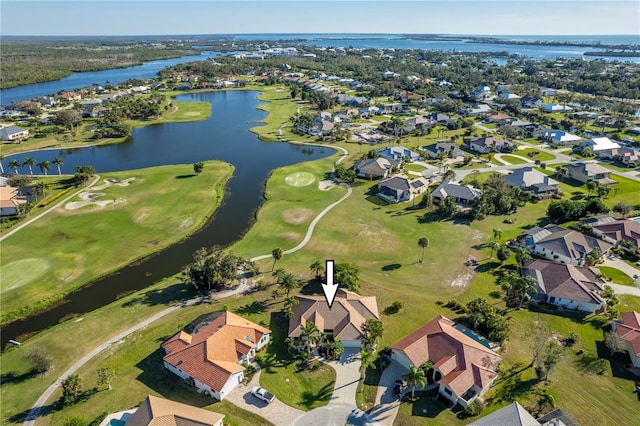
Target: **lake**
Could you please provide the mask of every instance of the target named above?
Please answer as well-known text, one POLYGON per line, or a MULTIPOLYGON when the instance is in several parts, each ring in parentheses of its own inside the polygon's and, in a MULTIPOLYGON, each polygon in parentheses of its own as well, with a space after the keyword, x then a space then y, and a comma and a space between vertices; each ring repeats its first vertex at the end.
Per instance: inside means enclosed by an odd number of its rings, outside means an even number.
POLYGON ((93 164, 100 173, 135 169, 154 166, 187 163, 216 159, 234 164, 235 172, 228 184, 222 206, 202 229, 184 241, 168 248, 157 254, 128 266, 73 293, 60 305, 52 309, 2 327, 1 342, 3 349, 10 339, 21 341, 23 337, 59 323, 63 318, 92 311, 115 300, 117 295, 145 288, 163 278, 175 274, 192 261, 192 255, 199 248, 213 245, 226 246, 240 238, 254 219, 255 213, 264 200, 264 187, 271 170, 284 166, 327 157, 335 151, 327 148, 260 141, 249 129, 258 125, 256 121, 263 119, 267 113, 256 108, 260 103, 257 91, 224 91, 181 95, 177 99, 183 101, 206 101, 213 105, 210 119, 202 122, 162 124, 135 129, 130 142, 114 145, 65 150, 40 151, 13 156, 21 160, 26 154, 38 161, 53 159, 57 155, 64 157, 64 170, 71 172, 76 165, 93 164))

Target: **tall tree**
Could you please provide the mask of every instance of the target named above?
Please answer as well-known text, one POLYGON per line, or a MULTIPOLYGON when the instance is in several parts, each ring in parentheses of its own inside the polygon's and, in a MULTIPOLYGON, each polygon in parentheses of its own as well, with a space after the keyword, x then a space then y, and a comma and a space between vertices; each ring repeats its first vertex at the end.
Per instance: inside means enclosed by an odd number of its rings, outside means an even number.
POLYGON ((549 376, 554 368, 564 355, 562 348, 555 342, 549 342, 546 347, 542 359, 542 363, 544 375, 543 379, 547 381, 549 376))
POLYGON ((519 299, 518 310, 522 307, 524 300, 537 292, 537 281, 529 275, 524 275, 518 279, 516 287, 519 295, 519 299))
POLYGON ((284 289, 287 297, 290 295, 290 291, 298 287, 299 283, 293 274, 286 272, 278 277, 278 285, 284 289))
POLYGON ((425 374, 423 370, 417 368, 411 364, 409 372, 402 376, 403 380, 405 380, 412 388, 412 399, 416 398, 415 397, 415 390, 417 386, 424 387, 427 382, 425 374))
POLYGON ((57 168, 60 176, 61 174, 61 166, 65 165, 61 157, 58 156, 57 155, 51 163, 58 167, 57 168))
POLYGON ((321 260, 317 259, 310 265, 310 270, 315 274, 316 280, 320 280, 321 275, 324 271, 324 265, 321 260))
POLYGON ((272 271, 273 271, 277 262, 282 259, 283 253, 282 249, 278 248, 274 248, 272 251, 272 255, 274 259, 274 261, 272 267, 272 271))
POLYGON ((196 175, 199 175, 202 171, 204 167, 204 163, 200 162, 197 162, 193 164, 193 169, 195 174, 196 172, 196 175))
POLYGON ((425 248, 428 247, 429 243, 429 241, 426 237, 422 237, 418 239, 418 244, 422 249, 422 256, 420 260, 420 263, 423 263, 424 259, 425 248))
POLYGON ((313 323, 309 321, 304 324, 300 326, 301 330, 301 337, 304 341, 306 338, 306 345, 308 354, 311 354, 312 347, 317 341, 317 336, 321 333, 317 326, 313 323))
POLYGON ((110 367, 102 367, 98 369, 98 379, 99 377, 98 384, 101 385, 107 385, 109 391, 112 389, 112 382, 115 377, 115 370, 110 367))
POLYGON ((62 381, 61 385, 62 389, 62 399, 63 405, 67 406, 76 403, 82 393, 82 383, 80 377, 76 374, 72 374, 62 381))
POLYGON ((15 174, 19 174, 18 168, 22 165, 21 164, 18 160, 14 159, 9 162, 8 167, 14 169, 15 174))
POLYGON ((377 339, 382 337, 384 330, 383 324, 380 320, 373 318, 368 319, 362 324, 361 329, 363 336, 362 341, 366 348, 370 348, 374 346, 377 339))
POLYGON ((372 351, 366 351, 365 349, 361 349, 360 353, 361 357, 361 361, 360 372, 361 373, 360 380, 363 381, 366 375, 366 370, 369 368, 374 369, 376 368, 375 363, 376 358, 377 358, 376 354, 372 351))
POLYGON ((51 164, 49 161, 45 160, 41 162, 37 164, 37 165, 43 174, 44 173, 46 177, 47 176, 50 169, 51 164))
POLYGON ((31 175, 33 175, 32 167, 36 164, 36 162, 33 158, 29 157, 25 157, 25 158, 22 163, 23 167, 25 165, 27 165, 29 169, 31 175))

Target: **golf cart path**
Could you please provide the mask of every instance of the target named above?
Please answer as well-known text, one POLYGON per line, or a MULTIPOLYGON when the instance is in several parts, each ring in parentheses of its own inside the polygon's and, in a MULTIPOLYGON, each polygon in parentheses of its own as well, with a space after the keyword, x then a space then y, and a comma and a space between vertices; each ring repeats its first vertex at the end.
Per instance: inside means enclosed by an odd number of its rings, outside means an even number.
POLYGON ((63 204, 67 202, 75 196, 88 190, 100 181, 100 176, 96 175, 94 181, 87 186, 82 188, 78 191, 74 192, 70 195, 59 202, 49 209, 45 211, 37 216, 17 226, 9 232, 5 233, 0 237, 0 241, 2 241, 15 233, 46 215, 58 208, 63 206, 63 204))
MULTIPOLYGON (((23 424, 25 426, 34 426, 42 408, 51 397, 64 380, 83 366, 95 356, 110 346, 119 343, 122 339, 159 319, 180 308, 192 305, 202 300, 202 297, 198 297, 167 308, 132 326, 116 335, 95 348, 80 359, 55 380, 35 402, 28 414, 23 424)), ((318 222, 327 212, 350 196, 352 192, 352 188, 349 185, 341 184, 347 187, 347 193, 339 200, 330 205, 318 214, 310 224, 306 235, 302 242, 295 247, 284 252, 285 254, 289 254, 301 249, 307 244, 311 237, 314 227, 318 222)), ((235 289, 219 293, 211 296, 215 300, 217 300, 241 293, 250 288, 244 282, 235 289)), ((349 152, 345 148, 322 145, 328 147, 341 150, 344 154, 336 161, 336 165, 345 159, 349 152)), ((250 260, 254 261, 271 257, 273 256, 269 254, 255 257, 250 260)), ((66 198, 55 206, 57 208, 77 194, 71 196, 66 198)), ((52 210, 53 208, 22 225, 24 226, 52 210)), ((85 190, 89 188, 99 181, 100 177, 98 175, 96 180, 83 190, 85 190)), ((3 236, 5 239, 8 235, 3 236)))

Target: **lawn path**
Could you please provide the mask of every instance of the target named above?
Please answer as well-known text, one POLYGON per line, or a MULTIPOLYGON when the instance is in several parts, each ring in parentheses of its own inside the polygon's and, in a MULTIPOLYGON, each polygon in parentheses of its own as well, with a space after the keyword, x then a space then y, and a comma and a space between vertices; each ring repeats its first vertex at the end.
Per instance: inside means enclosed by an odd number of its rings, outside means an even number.
MULTIPOLYGON (((202 301, 204 297, 198 297, 167 308, 123 331, 95 348, 80 359, 67 370, 51 385, 46 390, 36 401, 29 412, 23 426, 34 426, 40 412, 46 403, 65 379, 83 366, 95 356, 113 344, 118 344, 122 339, 174 311, 180 308, 192 305, 202 301)), ((351 186, 342 183, 347 189, 347 193, 339 200, 333 203, 321 211, 311 223, 303 241, 294 248, 284 251, 285 254, 289 254, 301 249, 307 244, 310 239, 316 224, 327 212, 350 196, 352 192, 351 186)), ((213 295, 211 297, 216 300, 242 293, 249 288, 244 280, 242 284, 235 289, 213 295)), ((329 145, 318 145, 341 150, 344 154, 335 162, 338 164, 345 159, 349 152, 346 149, 329 145)), ((253 261, 273 257, 269 254, 255 257, 251 259, 253 261)), ((52 210, 53 208, 21 226, 24 226, 52 210)), ((74 194, 59 203, 55 207, 59 206, 77 194, 74 194)), ((84 189, 88 189, 100 180, 98 175, 97 179, 84 189)), ((5 239, 8 235, 3 236, 5 239)))
POLYGON ((67 197, 49 209, 35 217, 19 225, 10 231, 4 234, 0 237, 0 241, 2 241, 30 224, 41 218, 52 211, 59 207, 62 207, 62 205, 80 193, 89 189, 96 184, 100 180, 100 176, 97 174, 95 180, 87 186, 67 197))
MULTIPOLYGON (((74 373, 94 357, 110 346, 118 344, 127 336, 141 329, 172 312, 178 309, 208 300, 205 295, 197 298, 182 302, 165 309, 151 316, 131 327, 119 333, 95 348, 80 359, 68 369, 50 386, 45 391, 38 399, 28 414, 23 426, 31 426, 35 425, 35 421, 38 417, 42 408, 65 379, 70 375, 74 373)), ((248 289, 246 282, 244 282, 234 289, 219 293, 211 296, 212 300, 216 300, 242 293, 248 289)))

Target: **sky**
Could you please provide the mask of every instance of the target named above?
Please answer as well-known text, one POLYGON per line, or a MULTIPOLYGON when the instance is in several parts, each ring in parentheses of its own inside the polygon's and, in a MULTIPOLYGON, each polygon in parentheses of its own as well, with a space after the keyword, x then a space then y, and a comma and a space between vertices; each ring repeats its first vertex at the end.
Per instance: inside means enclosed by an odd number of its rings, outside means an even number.
POLYGON ((84 0, 80 1, 34 0, 0 0, 0 35, 148 35, 199 34, 303 33, 473 34, 514 35, 640 35, 640 1, 522 0, 423 0, 403 1, 349 0, 229 1, 207 0, 182 1, 142 0, 84 0))

